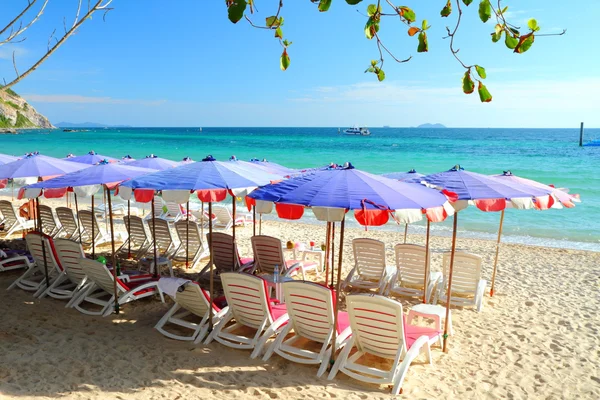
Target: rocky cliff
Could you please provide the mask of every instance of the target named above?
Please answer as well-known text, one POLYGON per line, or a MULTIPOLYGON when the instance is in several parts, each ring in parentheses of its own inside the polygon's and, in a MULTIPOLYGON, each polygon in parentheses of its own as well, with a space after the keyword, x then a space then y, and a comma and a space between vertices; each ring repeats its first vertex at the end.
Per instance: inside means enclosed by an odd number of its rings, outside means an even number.
POLYGON ((20 96, 9 88, 5 91, 0 90, 0 128, 55 128, 46 117, 40 114, 20 96))

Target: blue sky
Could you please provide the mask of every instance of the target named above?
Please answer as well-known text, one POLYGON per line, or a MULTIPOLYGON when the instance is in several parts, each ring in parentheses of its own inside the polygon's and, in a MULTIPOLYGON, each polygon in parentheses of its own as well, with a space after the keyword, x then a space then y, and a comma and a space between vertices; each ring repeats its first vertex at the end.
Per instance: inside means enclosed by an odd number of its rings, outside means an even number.
MULTIPOLYGON (((510 22, 522 26, 533 16, 546 33, 568 28, 566 36, 538 38, 529 53, 515 55, 501 43, 492 44, 489 36, 494 24, 482 24, 477 15, 477 1, 467 8, 456 41, 465 62, 484 66, 489 74, 485 82, 495 98, 491 104, 480 104, 476 94, 468 96, 461 93, 462 69, 451 56, 445 36, 445 25, 454 25, 455 15, 443 20, 438 14, 444 2, 406 1, 416 11, 418 21, 426 17, 432 27, 429 31, 430 53, 416 54, 416 37, 408 38, 405 27, 392 17, 384 20, 380 34, 385 43, 400 59, 413 55, 411 62, 397 65, 388 56, 385 65, 387 78, 382 84, 363 71, 378 54, 375 43, 364 38, 363 28, 366 18, 357 12, 366 10, 368 0, 353 8, 341 0, 335 0, 329 12, 320 14, 310 1, 284 1, 285 35, 293 43, 289 50, 292 64, 285 73, 279 69, 280 46, 269 31, 254 29, 242 20, 236 26, 228 22, 224 2, 184 0, 172 2, 153 0, 142 2, 115 0, 105 22, 99 14, 84 24, 68 42, 32 75, 14 88, 52 121, 95 122, 143 126, 345 126, 352 124, 406 126, 435 121, 454 127, 577 127, 581 120, 589 126, 600 126, 596 95, 600 88, 600 54, 597 49, 594 15, 600 13, 600 1, 585 0, 569 7, 555 1, 525 0, 502 3, 509 6, 510 22)), ((63 16, 73 18, 77 0, 51 1, 42 19, 30 29, 25 42, 0 47, 0 75, 8 81, 13 77, 12 52, 16 51, 19 68, 23 69, 41 54, 53 29, 62 30, 63 16)), ((276 0, 257 0, 259 12, 252 18, 259 24, 276 10, 276 0)), ((25 0, 16 0, 2 6, 5 16, 25 4, 25 0)))

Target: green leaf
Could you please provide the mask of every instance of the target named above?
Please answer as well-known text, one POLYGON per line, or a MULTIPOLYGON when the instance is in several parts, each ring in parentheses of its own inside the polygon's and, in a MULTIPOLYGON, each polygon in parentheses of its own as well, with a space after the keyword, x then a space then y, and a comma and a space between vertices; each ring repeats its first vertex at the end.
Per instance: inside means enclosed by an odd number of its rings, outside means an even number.
POLYGON ((367 8, 367 14, 371 17, 377 13, 377 6, 374 4, 369 4, 367 8))
POLYGON ((333 0, 321 0, 319 4, 318 8, 320 12, 324 12, 328 11, 331 5, 332 1, 333 0))
POLYGON ((440 13, 441 17, 448 17, 451 13, 452 12, 451 1, 449 0, 444 8, 442 9, 440 13))
POLYGON ((519 53, 520 54, 525 52, 530 49, 534 42, 534 36, 535 35, 531 34, 529 35, 525 35, 520 38, 518 43, 514 50, 515 53, 519 53))
POLYGON ((279 27, 282 23, 282 19, 279 19, 275 16, 271 16, 266 18, 266 26, 271 28, 275 28, 279 27))
POLYGON ((286 40, 285 41, 284 39, 283 44, 286 48, 292 44, 293 43, 286 40))
POLYGON ((518 39, 508 34, 507 33, 505 40, 505 45, 510 49, 516 49, 514 48, 518 45, 519 41, 518 39))
POLYGON ((468 6, 472 3, 473 0, 462 0, 465 5, 468 6))
POLYGON ((467 70, 464 75, 462 80, 463 92, 466 94, 470 94, 474 92, 475 85, 470 75, 470 71, 468 70, 467 70))
POLYGON ((478 89, 478 91, 481 102, 491 102, 492 100, 492 96, 488 90, 487 90, 486 86, 479 82, 478 89))
POLYGON ((428 44, 426 32, 422 31, 419 33, 418 40, 418 47, 417 52, 421 53, 422 52, 428 52, 428 44))
POLYGON ((371 60, 371 64, 372 66, 376 66, 379 62, 378 60, 371 60))
POLYGON ((347 4, 351 5, 355 5, 359 4, 362 0, 346 0, 347 4))
POLYGON ((375 68, 371 66, 372 67, 367 68, 365 71, 365 73, 373 73, 375 72, 375 68))
POLYGON ((277 27, 276 31, 275 32, 275 37, 281 39, 283 39, 283 35, 282 31, 280 27, 277 27))
POLYGON ((481 0, 480 4, 479 5, 479 16, 482 22, 487 22, 491 17, 492 12, 491 5, 489 1, 490 0, 481 0))
POLYGON ((372 39, 379 30, 379 22, 375 21, 370 16, 365 26, 364 32, 367 39, 372 39))
POLYGON ((516 29, 515 28, 509 27, 509 30, 516 36, 520 36, 520 32, 516 29))
POLYGON ((503 26, 500 24, 496 24, 495 27, 495 33, 498 34, 504 30, 503 26))
POLYGON ((377 72, 377 77, 379 82, 383 81, 385 78, 385 74, 383 70, 381 69, 380 68, 377 72))
POLYGON ((501 39, 502 35, 502 31, 498 33, 495 33, 491 34, 492 38, 492 41, 495 43, 499 41, 501 39))
POLYGON ((280 59, 280 66, 281 70, 286 71, 290 64, 290 59, 287 53, 287 51, 285 48, 280 59))
POLYGON ((236 23, 243 18, 244 13, 247 5, 246 0, 232 0, 228 8, 228 18, 232 23, 236 23))
POLYGON ((503 14, 508 10, 508 6, 505 6, 501 11, 500 13, 503 14))
POLYGON ((486 77, 486 72, 484 68, 478 65, 475 65, 475 68, 477 73, 480 78, 485 79, 486 77))
POLYGON ((533 31, 539 31, 540 29, 536 20, 532 18, 533 19, 529 19, 528 23, 528 27, 533 31))
POLYGON ((427 28, 427 20, 423 20, 422 23, 422 28, 420 28, 424 31, 427 30, 428 26, 427 28))
POLYGON ((409 24, 416 21, 416 15, 414 11, 410 8, 405 6, 401 6, 400 8, 399 6, 399 12, 402 18, 403 17, 409 24))

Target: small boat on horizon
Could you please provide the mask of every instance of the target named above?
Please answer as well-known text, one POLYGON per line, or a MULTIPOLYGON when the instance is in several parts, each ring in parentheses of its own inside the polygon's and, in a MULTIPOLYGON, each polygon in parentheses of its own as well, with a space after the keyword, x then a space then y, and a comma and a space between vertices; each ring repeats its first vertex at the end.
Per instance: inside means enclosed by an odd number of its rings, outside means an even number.
POLYGON ((345 135, 370 136, 372 134, 371 133, 368 128, 364 127, 357 127, 356 125, 351 128, 349 128, 344 131, 345 135))

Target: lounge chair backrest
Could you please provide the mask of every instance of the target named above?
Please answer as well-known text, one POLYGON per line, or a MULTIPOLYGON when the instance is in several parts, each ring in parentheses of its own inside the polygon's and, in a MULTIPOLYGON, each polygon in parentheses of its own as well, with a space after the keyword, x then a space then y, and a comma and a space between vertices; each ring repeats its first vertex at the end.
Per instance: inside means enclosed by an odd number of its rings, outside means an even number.
POLYGON ((357 238, 352 241, 356 272, 363 280, 381 280, 386 271, 386 257, 385 244, 382 242, 377 240, 364 238, 357 238))
POLYGON ((398 281, 402 283, 403 286, 405 286, 422 290, 425 286, 425 267, 429 264, 429 260, 426 260, 426 250, 425 246, 410 244, 397 244, 395 247, 395 258, 398 275, 398 281))
POLYGON ((177 292, 175 299, 178 304, 187 310, 200 317, 204 317, 209 309, 210 305, 210 299, 207 293, 197 284, 193 282, 189 282, 184 288, 183 292, 177 292))
POLYGON ((42 246, 45 246, 46 263, 49 273, 62 272, 63 269, 58 260, 52 239, 46 235, 42 235, 37 232, 30 232, 25 237, 28 250, 37 265, 43 267, 44 265, 44 252, 42 246))
POLYGON ((85 257, 84 251, 79 243, 68 239, 55 239, 54 244, 58 258, 67 275, 71 281, 78 284, 82 282, 86 275, 80 264, 80 259, 85 257))
POLYGON ((248 274, 228 272, 221 274, 223 287, 229 308, 232 312, 236 321, 239 323, 256 329, 261 328, 262 323, 268 317, 269 322, 267 326, 272 323, 271 310, 267 295, 267 284, 262 278, 248 274))
POLYGON ((183 214, 181 205, 173 202, 164 202, 165 206, 166 204, 167 210, 166 214, 172 217, 177 217, 183 214))
POLYGON ((39 214, 42 221, 42 229, 45 234, 52 235, 55 231, 57 227, 57 222, 55 218, 52 210, 49 206, 45 205, 39 205, 39 214))
POLYGON ((128 233, 131 242, 141 246, 149 240, 149 236, 146 229, 143 219, 137 216, 124 216, 124 223, 128 233))
MULTIPOLYGON (((455 255, 453 268, 452 285, 452 296, 461 294, 468 295, 475 295, 477 291, 477 287, 481 279, 482 258, 476 255, 460 251, 456 251, 455 255)), ((445 252, 443 255, 443 270, 444 278, 447 283, 451 256, 451 252, 445 252)))
POLYGON ((0 200, 0 211, 4 217, 5 219, 5 225, 9 226, 14 224, 18 219, 14 209, 12 203, 6 200, 0 200))
POLYGON ((161 197, 157 196, 155 196, 154 199, 154 208, 153 210, 154 214, 157 218, 161 216, 164 212, 163 208, 164 204, 164 202, 161 197))
POLYGON ((282 244, 280 240, 276 238, 264 235, 252 236, 251 240, 255 263, 257 265, 257 269, 262 272, 272 274, 277 266, 281 269, 285 264, 285 259, 283 253, 282 244))
POLYGON ((376 296, 365 294, 347 296, 346 300, 352 331, 352 335, 355 339, 355 344, 359 351, 370 353, 385 358, 394 358, 398 353, 398 349, 402 346, 406 347, 403 320, 403 312, 402 305, 397 301, 381 296, 376 296))
POLYGON ((295 333, 310 340, 323 343, 329 339, 334 322, 334 308, 333 291, 326 287, 315 283, 296 281, 282 283, 284 295, 286 300, 286 308, 295 333))
POLYGON ((161 219, 156 218, 154 222, 155 224, 154 231, 155 229, 155 234, 153 234, 153 226, 152 228, 153 221, 151 220, 148 221, 149 229, 156 243, 158 253, 163 254, 167 252, 172 246, 174 241, 169 225, 168 221, 161 219))
POLYGON ((189 247, 188 249, 190 256, 193 256, 196 252, 202 248, 203 244, 202 244, 200 231, 198 226, 194 221, 189 221, 189 234, 187 226, 188 220, 181 220, 174 223, 175 228, 179 239, 185 249, 186 243, 188 243, 189 247), (185 240, 187 236, 188 240, 185 240))
POLYGON ((75 236, 78 232, 78 227, 76 218, 74 210, 70 208, 66 207, 57 207, 56 210, 57 217, 62 226, 63 230, 64 230, 67 237, 75 236))
POLYGON ((97 218, 95 214, 90 211, 86 210, 79 210, 79 218, 87 236, 88 236, 91 242, 92 234, 92 217, 94 220, 94 228, 93 237, 95 237, 99 234, 100 230, 99 223, 97 218))
POLYGON ((212 207, 212 211, 217 220, 219 224, 229 224, 232 220, 233 218, 230 210, 225 206, 220 205, 216 205, 212 207))
MULTIPOLYGON (((212 235, 213 262, 215 267, 220 273, 227 272, 231 272, 236 270, 240 267, 239 255, 237 251, 237 246, 234 246, 233 239, 231 235, 221 232, 213 232, 212 235)), ((210 233, 206 235, 210 247, 211 244, 211 236, 210 233)))
MULTIPOLYGON (((112 274, 105 265, 97 261, 83 258, 79 260, 81 266, 87 277, 108 293, 114 293, 113 275, 112 274)), ((119 291, 127 291, 128 287, 119 279, 117 281, 118 285, 117 286, 119 291)))

